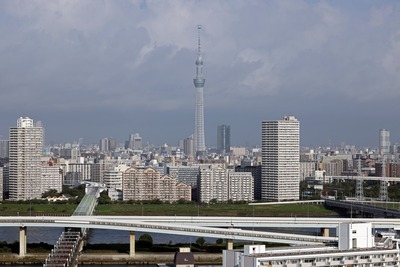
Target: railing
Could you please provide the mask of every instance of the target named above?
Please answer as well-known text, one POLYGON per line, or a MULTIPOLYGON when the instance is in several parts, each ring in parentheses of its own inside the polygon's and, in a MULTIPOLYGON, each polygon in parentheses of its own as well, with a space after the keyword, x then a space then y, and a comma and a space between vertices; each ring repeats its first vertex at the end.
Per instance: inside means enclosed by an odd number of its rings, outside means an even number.
POLYGON ((43 267, 68 267, 77 265, 77 257, 79 253, 79 249, 81 238, 80 232, 74 232, 71 231, 67 232, 63 232, 58 240, 56 244, 46 259, 43 267))

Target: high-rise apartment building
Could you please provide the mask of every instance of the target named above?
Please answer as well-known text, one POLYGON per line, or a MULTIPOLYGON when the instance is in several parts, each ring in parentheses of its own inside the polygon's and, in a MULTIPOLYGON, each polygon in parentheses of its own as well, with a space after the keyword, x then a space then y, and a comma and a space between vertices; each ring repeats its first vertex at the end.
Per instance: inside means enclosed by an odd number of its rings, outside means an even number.
POLYGON ((266 121, 262 121, 262 199, 278 201, 287 200, 295 200, 299 199, 299 169, 300 147, 299 141, 300 135, 300 125, 298 120, 293 116, 285 116, 282 120, 266 121))
POLYGON ((10 128, 9 133, 9 200, 26 200, 40 198, 42 193, 41 174, 41 159, 43 147, 44 128, 34 123, 33 120, 27 117, 20 117, 17 121, 17 127, 10 128))
POLYGON ((203 91, 205 82, 205 78, 203 78, 203 70, 202 72, 203 65, 203 61, 201 52, 200 39, 200 35, 201 25, 198 25, 198 54, 196 62, 195 61, 196 67, 196 78, 193 79, 194 85, 196 89, 195 115, 194 140, 195 151, 196 155, 203 155, 206 151, 205 139, 204 122, 204 104, 203 91))
POLYGON ((383 155, 389 154, 390 152, 390 144, 391 146, 390 137, 390 131, 389 131, 385 129, 380 129, 379 138, 379 143, 380 153, 383 155))
POLYGON ((217 148, 218 152, 222 154, 225 153, 229 153, 230 151, 230 126, 228 125, 221 125, 217 126, 217 148))

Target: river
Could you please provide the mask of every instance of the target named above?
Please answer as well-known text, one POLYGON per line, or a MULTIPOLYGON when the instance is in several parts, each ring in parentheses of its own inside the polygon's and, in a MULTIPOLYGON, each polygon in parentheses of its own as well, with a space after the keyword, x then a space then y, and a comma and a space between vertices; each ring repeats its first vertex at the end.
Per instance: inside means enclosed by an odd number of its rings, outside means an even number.
MULTIPOLYGON (((96 229, 91 229, 89 233, 88 240, 88 244, 115 243, 129 243, 129 231, 108 230, 96 229)), ((60 228, 44 227, 45 228, 33 227, 27 227, 27 243, 38 243, 42 242, 50 244, 55 244, 64 229, 60 228)), ((151 233, 154 244, 159 244, 194 243, 198 237, 165 234, 151 233)), ((0 227, 0 242, 5 241, 8 243, 12 243, 19 240, 19 227, 0 227)), ((205 238, 207 243, 215 243, 215 238, 205 238)), ((140 232, 136 232, 136 240, 144 233, 140 232)))

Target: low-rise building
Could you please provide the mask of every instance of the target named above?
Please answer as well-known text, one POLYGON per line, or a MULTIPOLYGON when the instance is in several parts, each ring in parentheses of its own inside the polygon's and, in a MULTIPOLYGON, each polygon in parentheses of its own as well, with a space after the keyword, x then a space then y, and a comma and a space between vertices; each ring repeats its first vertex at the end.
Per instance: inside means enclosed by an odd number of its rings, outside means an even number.
POLYGON ((399 246, 396 239, 390 234, 383 234, 375 238, 372 232, 372 227, 370 223, 344 223, 339 225, 339 238, 337 246, 302 246, 275 248, 266 249, 265 245, 245 245, 243 251, 223 250, 223 267, 258 267, 262 266, 281 267, 337 266, 398 266, 400 254, 399 246))

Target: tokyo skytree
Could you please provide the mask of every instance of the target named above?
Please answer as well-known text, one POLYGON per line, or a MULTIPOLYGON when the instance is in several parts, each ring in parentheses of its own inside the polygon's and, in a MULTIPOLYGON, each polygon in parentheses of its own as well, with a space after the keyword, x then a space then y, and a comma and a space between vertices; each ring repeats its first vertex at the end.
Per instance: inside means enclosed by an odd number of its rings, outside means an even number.
POLYGON ((204 123, 204 111, 203 92, 205 81, 202 70, 203 66, 203 61, 201 53, 200 33, 201 29, 201 25, 198 25, 198 52, 197 59, 195 63, 196 65, 196 78, 193 79, 194 85, 196 89, 195 117, 194 138, 194 144, 197 157, 198 156, 204 155, 206 150, 205 142, 204 123))

